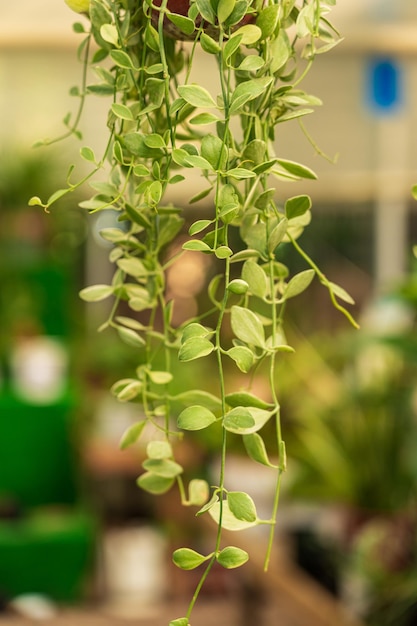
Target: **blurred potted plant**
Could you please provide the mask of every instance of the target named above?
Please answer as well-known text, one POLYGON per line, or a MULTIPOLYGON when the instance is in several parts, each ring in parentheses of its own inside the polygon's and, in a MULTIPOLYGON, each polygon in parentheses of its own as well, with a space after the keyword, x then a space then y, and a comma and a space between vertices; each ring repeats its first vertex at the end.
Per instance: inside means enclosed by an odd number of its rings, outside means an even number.
MULTIPOLYGON (((413 317, 408 303, 394 295, 378 304, 367 321, 358 342, 350 336, 326 343, 321 339, 322 367, 305 373, 311 388, 322 389, 321 396, 308 406, 297 403, 292 404, 295 419, 293 453, 298 462, 290 492, 294 498, 313 503, 338 507, 341 514, 341 535, 333 547, 340 551, 338 568, 343 584, 355 582, 353 595, 347 590, 347 599, 369 624, 388 625, 393 623, 409 626, 415 622, 417 560, 416 529, 417 519, 415 507, 417 492, 417 425, 415 409, 416 386, 415 381, 416 358, 413 317)), ((400 290, 404 294, 412 295, 412 278, 400 290)))
POLYGON ((353 321, 343 303, 353 304, 345 290, 331 282, 299 245, 298 238, 311 219, 311 198, 307 195, 288 196, 283 189, 288 182, 317 177, 310 168, 275 152, 274 141, 280 126, 310 114, 320 99, 303 91, 301 83, 317 57, 339 43, 339 35, 327 18, 334 0, 196 0, 188 3, 180 0, 66 0, 72 8, 87 15, 89 26, 77 22, 73 28, 84 37, 79 50, 85 68, 82 88, 73 91, 81 100, 76 118, 66 117, 67 134, 80 136, 79 121, 86 96, 92 94, 109 97, 107 150, 99 159, 91 147, 83 146, 81 156, 92 168, 75 183, 71 165, 66 185, 44 202, 35 196, 30 203, 49 209, 59 200, 88 181, 95 194, 80 205, 90 212, 112 210, 118 213, 118 224, 101 232, 101 236, 113 245, 109 259, 116 269, 111 284, 92 285, 80 293, 88 303, 113 298, 111 313, 99 330, 111 329, 138 351, 137 373, 114 384, 111 390, 121 402, 140 402, 144 416, 126 432, 120 445, 124 448, 137 441, 146 425, 151 424, 159 435, 149 443, 138 486, 154 494, 163 494, 177 484, 182 504, 198 507, 197 515, 211 515, 218 527, 212 551, 204 555, 188 547, 175 550, 172 560, 185 571, 202 565, 202 573, 185 616, 171 621, 172 626, 186 626, 202 586, 214 564, 231 569, 247 562, 248 554, 236 546, 223 546, 223 528, 235 530, 266 524, 271 528, 264 567, 270 559, 277 513, 281 478, 286 466, 275 371, 280 354, 292 351, 284 335, 284 315, 287 301, 304 291, 315 277, 326 287, 336 308, 353 321), (276 473, 276 487, 269 519, 259 519, 254 500, 243 490, 227 490, 226 471, 229 439, 234 436, 242 437, 249 458, 276 473), (220 430, 218 483, 212 487, 200 478, 184 481, 183 468, 175 457, 176 442, 194 430, 209 435, 213 427, 220 430), (178 304, 170 288, 170 273, 178 267, 182 281, 200 259, 209 260, 211 276, 198 310, 178 322, 178 304), (292 244, 305 261, 305 269, 295 275, 275 257, 276 249, 285 242, 292 244), (194 360, 205 359, 215 369, 210 381, 193 381, 194 360), (270 385, 266 394, 258 395, 251 388, 253 373, 263 368, 270 385), (175 393, 173 383, 181 368, 187 368, 192 383, 187 390, 175 393), (261 429, 274 423, 274 455, 269 458, 261 429), (229 364, 248 379, 245 389, 236 388, 235 376, 229 376, 229 364), (202 183, 198 192, 188 199, 189 182, 196 173, 202 183), (200 64, 203 58, 213 69, 213 85, 208 85, 200 64), (97 82, 88 83, 90 56, 97 82), (96 179, 105 170, 109 173, 104 181, 96 179), (181 196, 181 207, 173 198, 181 196))

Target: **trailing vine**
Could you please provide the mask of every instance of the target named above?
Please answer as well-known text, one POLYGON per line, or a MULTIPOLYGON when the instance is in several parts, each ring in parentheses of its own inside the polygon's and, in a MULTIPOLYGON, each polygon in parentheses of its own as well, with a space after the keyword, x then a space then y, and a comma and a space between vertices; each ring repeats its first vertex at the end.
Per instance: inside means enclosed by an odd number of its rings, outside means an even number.
POLYGON ((91 169, 73 183, 74 166, 69 169, 66 185, 44 202, 36 197, 29 202, 49 210, 60 198, 88 182, 95 193, 80 205, 91 213, 109 210, 118 212, 118 225, 101 231, 102 238, 113 245, 109 258, 115 269, 111 284, 90 285, 80 292, 87 303, 113 298, 113 305, 99 332, 111 329, 138 351, 138 367, 131 377, 117 381, 111 389, 120 402, 139 402, 141 419, 123 434, 122 449, 137 442, 148 423, 160 434, 148 443, 138 486, 157 496, 177 486, 182 505, 197 507, 197 516, 208 515, 216 521, 217 531, 212 552, 204 555, 187 546, 174 551, 173 561, 185 571, 202 565, 202 575, 185 615, 172 621, 170 626, 187 626, 201 589, 214 563, 230 569, 243 565, 250 556, 238 546, 223 545, 223 529, 238 530, 262 524, 270 528, 264 563, 267 569, 273 547, 281 480, 287 466, 275 372, 277 359, 292 350, 284 335, 286 302, 304 292, 315 277, 326 287, 335 306, 355 325, 345 305, 353 302, 344 289, 329 280, 300 246, 298 238, 311 219, 311 198, 307 195, 287 196, 286 182, 317 177, 311 169, 276 152, 280 125, 309 116, 320 100, 299 87, 317 57, 339 43, 339 35, 327 17, 335 0, 157 0, 66 0, 75 10, 87 12, 89 27, 77 22, 73 29, 83 37, 78 54, 84 65, 82 86, 75 92, 81 104, 75 118, 66 117, 67 135, 81 136, 79 125, 85 98, 94 95, 108 97, 107 144, 103 155, 98 159, 92 147, 82 146, 80 153, 91 169), (207 285, 208 306, 180 324, 173 323, 176 304, 167 291, 167 274, 190 250, 215 259, 218 272, 207 285), (248 457, 276 474, 276 488, 269 519, 259 519, 254 499, 244 491, 228 491, 226 477, 229 439, 241 436, 248 457), (208 431, 215 426, 221 429, 220 470, 216 486, 196 477, 186 484, 183 468, 175 458, 176 443, 191 431, 208 431), (198 359, 211 360, 219 386, 215 394, 203 386, 175 393, 172 386, 180 366, 198 359), (284 244, 293 245, 305 261, 306 269, 296 274, 277 259, 276 250, 284 244), (174 187, 187 190, 189 175, 196 170, 202 180, 201 190, 180 207, 172 201, 174 187), (195 70, 202 55, 210 59, 217 82, 212 90, 196 82, 195 70), (250 388, 254 373, 260 368, 268 373, 269 397, 261 397, 250 388), (235 388, 235 378, 226 375, 231 365, 248 379, 246 389, 235 388), (187 238, 175 253, 173 245, 189 220, 187 238), (266 425, 274 424, 274 446, 264 435, 266 425), (211 213, 199 213, 198 206, 211 207, 211 213), (89 84, 91 71, 96 78, 89 84))

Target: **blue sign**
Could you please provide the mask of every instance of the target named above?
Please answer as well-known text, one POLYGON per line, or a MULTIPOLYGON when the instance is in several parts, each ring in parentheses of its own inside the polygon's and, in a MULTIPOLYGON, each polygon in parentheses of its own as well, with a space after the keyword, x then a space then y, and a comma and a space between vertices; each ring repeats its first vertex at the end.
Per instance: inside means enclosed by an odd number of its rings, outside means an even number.
POLYGON ((377 112, 382 113, 391 113, 401 104, 403 99, 401 70, 398 64, 394 60, 387 58, 381 58, 370 61, 368 76, 368 99, 372 109, 377 112))

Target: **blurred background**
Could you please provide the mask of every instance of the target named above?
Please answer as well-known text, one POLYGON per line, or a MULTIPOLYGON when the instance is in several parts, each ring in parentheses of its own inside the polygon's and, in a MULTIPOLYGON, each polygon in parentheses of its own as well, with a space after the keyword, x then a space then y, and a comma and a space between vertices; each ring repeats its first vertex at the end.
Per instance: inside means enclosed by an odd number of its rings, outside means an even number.
MULTIPOLYGON (((411 189, 417 182, 417 5, 415 0, 339 0, 331 18, 345 39, 335 50, 319 59, 305 81, 305 89, 325 102, 305 123, 308 134, 328 158, 319 157, 297 124, 286 124, 276 143, 279 156, 304 162, 318 174, 318 181, 292 185, 291 193, 309 193, 313 200, 313 220, 301 242, 331 280, 344 286, 356 301, 354 313, 362 328, 355 332, 335 310, 320 286, 313 286, 291 307, 289 334, 297 353, 285 362, 277 375, 290 463, 281 509, 276 568, 264 589, 254 572, 238 576, 238 585, 218 575, 208 591, 208 612, 220 606, 225 623, 269 625, 287 624, 342 624, 339 607, 351 622, 382 626, 412 626, 417 624, 417 381, 417 263, 412 251, 417 239, 417 212, 411 189)), ((27 203, 32 194, 45 198, 64 183, 71 159, 82 173, 78 152, 82 145, 103 149, 107 101, 89 98, 82 123, 83 143, 74 139, 33 149, 34 142, 63 134, 62 118, 78 106, 69 89, 79 84, 82 68, 75 55, 79 39, 70 26, 78 19, 61 0, 21 0, 2 6, 0 25, 0 605, 0 622, 17 623, 20 616, 60 623, 62 609, 79 612, 101 625, 134 618, 136 624, 162 624, 162 611, 192 591, 195 580, 168 566, 172 546, 199 530, 180 516, 180 526, 170 518, 181 513, 174 498, 155 503, 134 484, 141 470, 141 448, 120 452, 120 435, 138 418, 134 405, 117 404, 108 391, 112 383, 135 370, 135 351, 111 336, 95 332, 104 317, 101 305, 85 306, 78 299, 78 289, 109 278, 108 252, 97 235, 108 216, 89 217, 77 205, 84 199, 82 190, 61 200, 49 215, 27 203)), ((210 454, 199 448, 188 453, 190 465, 203 465, 210 454)), ((283 249, 282 260, 295 270, 303 264, 290 249, 283 249)), ((206 285, 203 265, 196 274, 194 296, 206 285)), ((269 479, 259 475, 254 482, 270 495, 269 479)), ((246 464, 236 451, 235 472, 241 476, 246 464)), ((207 612, 199 623, 212 624, 219 614, 207 612)))

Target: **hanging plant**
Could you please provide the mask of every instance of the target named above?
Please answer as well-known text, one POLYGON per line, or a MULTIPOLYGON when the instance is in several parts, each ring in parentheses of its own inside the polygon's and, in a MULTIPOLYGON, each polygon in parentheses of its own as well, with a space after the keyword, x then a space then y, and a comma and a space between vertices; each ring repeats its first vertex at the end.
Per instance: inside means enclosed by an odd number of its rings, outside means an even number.
POLYGON ((115 269, 112 283, 88 286, 80 294, 87 303, 113 298, 111 313, 99 330, 112 329, 138 351, 138 368, 131 378, 116 381, 111 391, 122 402, 141 403, 141 419, 122 436, 122 449, 136 442, 148 423, 159 433, 147 446, 147 457, 137 484, 151 494, 162 494, 176 486, 183 506, 197 507, 197 516, 210 516, 218 526, 212 551, 204 555, 187 546, 173 552, 174 563, 185 571, 203 566, 202 576, 184 617, 171 621, 171 626, 188 626, 191 612, 209 572, 216 563, 228 569, 242 566, 250 556, 238 546, 223 546, 223 529, 238 530, 262 524, 270 526, 265 561, 267 569, 274 538, 281 479, 286 467, 285 445, 282 437, 275 371, 277 358, 293 350, 285 338, 284 317, 287 301, 305 291, 316 276, 328 291, 335 306, 355 325, 345 305, 353 302, 344 289, 329 280, 300 246, 298 238, 311 219, 311 197, 287 194, 287 182, 316 179, 315 172, 301 163, 289 160, 275 142, 280 126, 311 114, 320 99, 303 91, 301 84, 316 58, 336 45, 340 37, 327 18, 334 0, 79 0, 65 0, 74 10, 87 13, 90 29, 77 22, 73 28, 84 37, 78 52, 84 63, 83 84, 77 93, 81 102, 75 118, 66 117, 67 135, 81 136, 78 125, 87 95, 108 96, 107 146, 99 159, 91 147, 81 147, 81 155, 91 170, 75 183, 71 165, 66 185, 44 202, 34 197, 30 202, 48 209, 63 196, 88 182, 95 193, 80 205, 91 213, 110 210, 118 212, 118 225, 101 230, 101 237, 112 244, 109 260, 115 269), (259 519, 255 501, 244 491, 229 491, 225 488, 229 439, 241 436, 248 457, 276 474, 276 488, 269 519, 259 519), (167 287, 167 275, 190 253, 212 259, 216 272, 207 286, 206 304, 187 319, 176 322, 176 303, 167 287), (198 477, 186 484, 182 467, 175 458, 176 442, 196 430, 208 434, 212 428, 220 428, 220 472, 214 487, 198 477), (212 364, 217 385, 215 392, 200 381, 179 394, 174 391, 176 374, 184 364, 205 359, 212 364), (285 244, 293 245, 305 261, 305 269, 297 274, 276 259, 277 248, 285 244), (255 372, 263 370, 269 383, 268 397, 260 397, 250 388, 255 372), (203 56, 211 63, 214 87, 199 83, 199 64, 203 56), (194 171, 201 181, 200 191, 191 198, 186 197, 194 171), (180 206, 172 201, 179 187, 185 196, 180 206), (226 375, 232 367, 240 377, 237 389, 236 376, 226 375), (96 79, 90 83, 87 78, 90 65, 96 79), (247 387, 241 391, 242 376, 247 378, 247 387), (273 424, 274 441, 269 440, 273 424))

